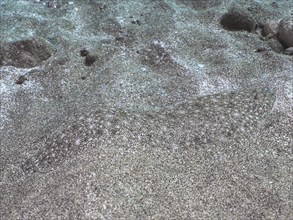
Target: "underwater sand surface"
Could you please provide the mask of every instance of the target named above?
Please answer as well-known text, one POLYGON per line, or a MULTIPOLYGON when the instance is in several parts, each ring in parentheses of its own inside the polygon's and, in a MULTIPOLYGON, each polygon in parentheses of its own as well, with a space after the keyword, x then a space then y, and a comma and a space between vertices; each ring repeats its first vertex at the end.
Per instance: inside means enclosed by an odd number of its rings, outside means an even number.
POLYGON ((289 219, 293 218, 293 150, 292 143, 293 57, 283 53, 285 47, 274 38, 267 39, 262 36, 257 25, 255 30, 250 32, 244 30, 232 31, 224 29, 219 20, 232 6, 258 24, 271 20, 278 20, 290 15, 293 5, 291 1, 238 1, 120 0, 57 1, 1 0, 0 5, 0 174, 0 219, 289 219))

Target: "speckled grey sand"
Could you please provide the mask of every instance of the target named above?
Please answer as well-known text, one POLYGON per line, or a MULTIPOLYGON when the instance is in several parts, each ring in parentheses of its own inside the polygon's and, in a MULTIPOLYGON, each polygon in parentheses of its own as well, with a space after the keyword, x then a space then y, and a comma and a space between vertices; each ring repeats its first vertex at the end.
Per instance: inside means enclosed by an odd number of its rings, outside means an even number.
MULTIPOLYGON (((161 111, 143 112, 139 113, 114 109, 108 109, 100 108, 73 118, 47 138, 37 148, 41 150, 30 158, 12 173, 8 174, 8 179, 12 179, 20 190, 17 194, 22 197, 14 216, 24 218, 41 217, 46 213, 49 218, 72 218, 76 219, 125 218, 172 218, 211 218, 211 214, 199 209, 203 204, 209 204, 209 209, 216 209, 221 219, 234 215, 231 211, 234 205, 233 212, 246 212, 247 217, 252 218, 261 216, 258 201, 263 199, 258 198, 251 194, 251 190, 237 180, 242 175, 246 176, 240 178, 251 178, 245 171, 249 166, 235 158, 246 156, 253 160, 249 147, 249 142, 253 141, 253 135, 263 123, 270 112, 275 101, 275 94, 265 89, 204 96, 192 101, 180 104, 173 109, 161 111), (232 201, 222 201, 230 194, 232 201), (240 208, 243 204, 251 208, 240 208), (217 201, 221 201, 221 206, 217 205, 217 201)), ((278 198, 272 198, 264 201, 278 207, 278 198)), ((256 177, 248 181, 257 181, 256 177)), ((270 193, 266 190, 261 193, 270 193)))
POLYGON ((39 53, 24 47, 21 53, 10 51, 16 61, 4 54, 4 61, 14 66, 0 66, 0 220, 19 219, 181 219, 293 219, 293 150, 292 145, 293 67, 292 56, 282 54, 283 46, 273 38, 263 39, 259 32, 233 31, 224 30, 219 23, 220 18, 231 6, 240 6, 259 23, 280 19, 292 12, 293 2, 285 0, 270 2, 238 0, 229 1, 207 0, 190 1, 186 0, 106 0, 72 1, 60 0, 57 8, 47 8, 44 1, 16 0, 0 0, 0 51, 2 42, 39 39, 47 46, 51 56, 34 62, 39 53), (80 57, 80 50, 85 48, 98 59, 91 65, 85 66, 84 57, 80 57), (27 62, 29 68, 17 68, 18 64, 24 64, 22 58, 27 62), (26 78, 20 83, 16 83, 20 77, 26 78))

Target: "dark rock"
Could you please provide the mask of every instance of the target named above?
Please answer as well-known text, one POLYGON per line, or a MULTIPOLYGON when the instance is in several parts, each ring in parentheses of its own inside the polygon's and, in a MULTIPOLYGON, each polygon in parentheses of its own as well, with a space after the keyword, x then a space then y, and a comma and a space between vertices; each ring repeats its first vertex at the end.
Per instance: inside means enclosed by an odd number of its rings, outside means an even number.
POLYGON ((84 57, 88 55, 89 55, 89 51, 85 49, 82 49, 80 52, 80 56, 84 57))
POLYGON ((88 66, 92 65, 97 59, 97 57, 93 55, 87 55, 85 59, 85 65, 88 66))
POLYGON ((19 85, 23 84, 27 79, 24 75, 23 75, 19 76, 19 77, 16 81, 15 83, 19 85))
POLYGON ((44 61, 48 59, 51 55, 46 45, 42 42, 36 39, 31 39, 29 40, 25 40, 13 42, 5 43, 0 43, 0 65, 11 66, 13 66, 21 68, 31 68, 39 65, 44 61))
POLYGON ((279 6, 277 2, 272 2, 271 5, 273 8, 279 8, 279 6))
POLYGON ((53 0, 48 0, 46 3, 46 7, 51 8, 56 8, 57 7, 57 3, 53 0))
POLYGON ((138 20, 132 20, 131 23, 134 24, 141 25, 141 22, 138 20))
POLYGON ((248 12, 243 10, 239 8, 233 8, 229 10, 229 12, 223 15, 220 20, 220 24, 222 25, 224 29, 228 30, 232 30, 237 31, 244 30, 250 32, 254 31, 255 30, 257 25, 255 20, 248 12))
POLYGON ((50 0, 46 2, 46 7, 54 7, 54 1, 52 0, 50 0))
POLYGON ((257 47, 256 52, 263 52, 269 50, 267 48, 261 47, 259 48, 258 49, 257 47))

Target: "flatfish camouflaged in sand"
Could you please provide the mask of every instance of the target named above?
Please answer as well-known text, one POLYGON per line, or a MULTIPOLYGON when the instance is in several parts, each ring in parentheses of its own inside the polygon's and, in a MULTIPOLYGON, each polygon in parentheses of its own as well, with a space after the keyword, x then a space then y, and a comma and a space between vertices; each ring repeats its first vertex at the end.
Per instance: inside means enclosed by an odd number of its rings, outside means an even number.
POLYGON ((97 147, 103 148, 112 147, 134 148, 151 147, 173 147, 177 148, 208 144, 215 144, 233 139, 243 139, 247 138, 257 125, 265 118, 272 108, 274 101, 274 94, 266 90, 254 90, 246 92, 236 92, 221 94, 211 95, 199 98, 193 101, 184 103, 177 106, 172 109, 162 111, 142 113, 126 112, 119 109, 96 109, 80 117, 68 122, 68 126, 57 130, 55 134, 47 138, 44 142, 40 143, 39 152, 34 156, 28 159, 22 166, 23 173, 32 173, 37 171, 46 172, 61 165, 65 161, 90 148, 97 147))

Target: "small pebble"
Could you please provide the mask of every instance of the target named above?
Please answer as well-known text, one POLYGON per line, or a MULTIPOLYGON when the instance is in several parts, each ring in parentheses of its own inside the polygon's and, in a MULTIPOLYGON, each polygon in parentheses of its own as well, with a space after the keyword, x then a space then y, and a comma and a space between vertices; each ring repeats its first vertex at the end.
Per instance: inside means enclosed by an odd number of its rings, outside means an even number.
POLYGON ((85 59, 85 65, 88 66, 92 65, 92 64, 96 61, 97 57, 93 55, 87 55, 85 59))
POLYGON ((19 76, 19 77, 16 81, 15 83, 19 85, 23 84, 27 79, 24 75, 23 75, 19 76))
POLYGON ((266 48, 263 47, 256 49, 256 52, 263 52, 269 50, 266 48))
POLYGON ((85 49, 82 49, 80 52, 80 56, 84 57, 88 55, 89 55, 89 51, 85 49))

